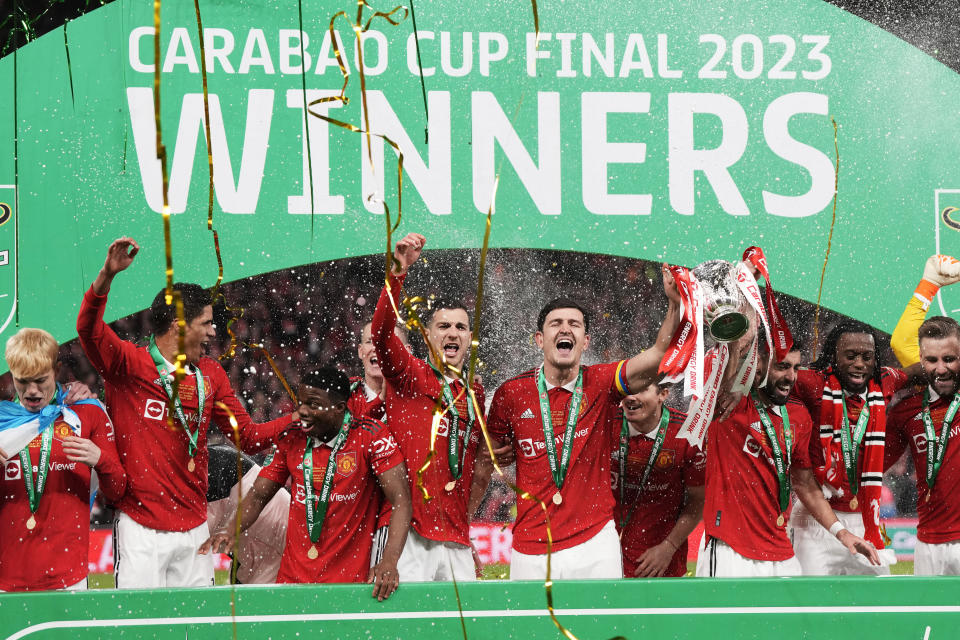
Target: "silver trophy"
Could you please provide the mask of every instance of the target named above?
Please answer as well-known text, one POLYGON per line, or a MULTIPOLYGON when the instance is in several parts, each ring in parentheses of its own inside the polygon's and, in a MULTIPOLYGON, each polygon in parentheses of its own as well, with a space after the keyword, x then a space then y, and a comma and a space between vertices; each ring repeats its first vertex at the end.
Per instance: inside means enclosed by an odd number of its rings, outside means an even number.
POLYGON ((711 260, 697 266, 691 270, 701 289, 704 322, 708 335, 718 342, 728 342, 736 340, 745 335, 749 328, 750 323, 747 315, 748 305, 736 282, 736 265, 724 260, 711 260))

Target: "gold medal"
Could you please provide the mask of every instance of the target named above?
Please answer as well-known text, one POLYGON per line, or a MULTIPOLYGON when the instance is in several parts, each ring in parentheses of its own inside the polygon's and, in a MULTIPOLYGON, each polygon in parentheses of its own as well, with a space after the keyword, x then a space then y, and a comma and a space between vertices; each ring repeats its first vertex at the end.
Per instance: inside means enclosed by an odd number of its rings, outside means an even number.
POLYGON ((784 515, 782 512, 778 517, 776 523, 778 527, 780 527, 784 526, 785 520, 784 515))
POLYGON ((445 489, 447 492, 452 492, 456 486, 456 481, 451 481, 447 483, 446 482, 445 489))
POLYGON ((931 497, 931 493, 929 490, 925 497, 924 501, 927 502, 929 502, 931 497))
POLYGON ((193 458, 190 458, 189 462, 188 460, 187 468, 190 473, 194 472, 196 467, 195 463, 193 458))
POLYGON ((554 504, 559 506, 562 502, 562 495, 559 493, 561 492, 557 492, 553 495, 552 500, 554 504))
POLYGON ((854 496, 851 500, 849 504, 850 508, 855 510, 858 509, 858 501, 856 496, 854 496))
POLYGON ((36 527, 37 523, 35 518, 33 514, 31 514, 31 515, 26 522, 26 527, 28 530, 32 530, 36 527))
POLYGON ((319 554, 317 548, 313 544, 308 551, 307 554, 308 558, 312 560, 317 558, 319 554))

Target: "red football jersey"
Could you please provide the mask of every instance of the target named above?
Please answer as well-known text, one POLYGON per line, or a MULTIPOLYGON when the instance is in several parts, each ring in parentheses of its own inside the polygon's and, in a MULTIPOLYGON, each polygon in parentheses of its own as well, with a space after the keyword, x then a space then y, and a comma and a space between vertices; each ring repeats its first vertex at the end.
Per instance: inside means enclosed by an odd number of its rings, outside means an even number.
MULTIPOLYGON (((239 424, 241 449, 250 454, 257 453, 273 442, 274 437, 291 425, 290 415, 262 424, 254 424, 235 395, 223 366, 207 356, 200 360, 199 368, 203 376, 206 395, 194 460, 195 470, 189 471, 188 436, 175 417, 173 430, 166 422, 167 397, 156 367, 146 348, 120 339, 102 320, 108 296, 97 296, 90 288, 84 296, 77 322, 78 337, 88 358, 104 379, 107 406, 116 426, 117 449, 128 476, 127 492, 119 505, 120 509, 141 525, 160 531, 186 531, 206 523, 206 494, 208 483, 207 431, 211 421, 233 442, 228 413, 214 405, 218 401, 224 403, 234 414, 239 424)), ((191 373, 183 379, 179 391, 184 414, 192 428, 196 428, 198 401, 195 376, 191 373)))
MULTIPOLYGON (((359 418, 352 421, 347 439, 337 454, 337 464, 327 510, 318 543, 311 542, 306 523, 306 516, 303 462, 307 438, 300 430, 291 430, 278 442, 278 450, 272 462, 260 472, 260 476, 281 484, 292 478, 291 498, 285 545, 277 578, 277 583, 365 582, 369 571, 372 541, 379 502, 379 486, 376 476, 402 463, 402 458, 389 429, 381 422, 368 418, 359 418), (311 546, 315 546, 319 554, 314 560, 307 556, 311 546)), ((323 443, 313 449, 313 483, 315 495, 319 496, 323 485, 324 475, 332 449, 323 443)))
MULTIPOLYGON (((51 447, 46 485, 34 517, 37 525, 31 531, 26 524, 31 515, 20 457, 16 454, 6 462, 0 488, 0 591, 17 591, 63 589, 82 580, 88 575, 88 550, 90 526, 90 468, 86 464, 68 461, 62 449, 62 438, 75 435, 70 426, 59 417, 51 427, 54 437, 51 447)), ((120 463, 115 445, 113 428, 102 409, 91 405, 71 405, 81 421, 80 436, 89 439, 100 448, 101 454, 96 468, 100 490, 111 504, 119 501, 126 487, 126 475, 120 463)), ((27 445, 34 469, 33 482, 38 483, 37 469, 41 452, 41 436, 37 437, 27 445)))
MULTIPOLYGON (((706 536, 721 539, 742 556, 756 560, 781 561, 793 557, 794 552, 786 531, 786 524, 776 525, 779 514, 778 481, 771 448, 752 399, 748 396, 741 399, 730 418, 722 422, 712 421, 707 434, 706 492, 703 518, 706 536)), ((810 468, 809 445, 811 424, 809 415, 801 403, 791 399, 786 404, 792 436, 792 467, 810 468)), ((784 439, 782 418, 773 410, 767 411, 783 449, 784 439)))
MULTIPOLYGON (((499 440, 512 439, 517 459, 517 486, 547 503, 554 552, 568 548, 589 540, 613 517, 614 501, 610 480, 612 438, 619 435, 618 409, 621 396, 616 385, 619 362, 580 367, 583 374, 583 395, 567 473, 560 491, 563 499, 560 505, 553 504, 552 498, 557 491, 546 451, 536 378, 537 369, 530 370, 505 382, 496 392, 488 416, 488 427, 492 436, 499 440)), ((540 505, 536 501, 518 499, 517 517, 513 530, 513 548, 521 553, 532 555, 545 554, 547 540, 546 519, 540 505)), ((558 461, 561 454, 568 407, 574 394, 560 386, 548 390, 558 461)))
MULTIPOLYGON (((619 446, 616 437, 612 462, 613 490, 616 501, 615 518, 621 537, 625 577, 634 577, 641 556, 649 549, 663 542, 675 525, 683 507, 686 487, 704 486, 704 478, 706 459, 701 449, 677 435, 686 417, 684 413, 668 407, 670 416, 664 441, 643 490, 639 486, 655 442, 642 433, 629 438, 625 471, 624 498, 622 502, 619 472, 619 446), (625 528, 621 523, 628 518, 625 528)), ((687 573, 687 544, 686 539, 676 551, 665 575, 679 577, 687 573)))
MULTIPOLYGON (((385 408, 383 400, 368 387, 362 378, 351 378, 351 384, 357 385, 348 400, 348 408, 355 417, 367 417, 386 422, 385 408)), ((380 507, 377 522, 377 528, 388 526, 392 511, 392 506, 380 490, 380 507)))
MULTIPOLYGON (((922 418, 922 390, 909 396, 896 405, 888 416, 887 429, 886 460, 890 464, 896 461, 908 446, 915 465, 918 495, 917 509, 919 520, 917 534, 919 540, 926 543, 942 543, 960 540, 960 497, 955 490, 960 480, 960 411, 951 424, 946 451, 932 491, 928 488, 926 477, 928 444, 922 418)), ((930 403, 930 412, 936 434, 939 436, 950 400, 940 397, 930 403)))
MULTIPOLYGON (((850 507, 850 500, 854 497, 845 472, 840 443, 840 432, 831 424, 822 424, 820 417, 823 393, 826 377, 824 373, 810 369, 800 369, 792 396, 803 404, 811 417, 813 427, 810 438, 810 450, 809 455, 812 467, 816 468, 824 466, 824 453, 820 438, 821 434, 834 430, 834 444, 832 448, 834 470, 839 471, 830 480, 830 484, 843 492, 829 498, 830 505, 835 511, 848 512, 860 512, 859 506, 856 510, 850 507)), ((907 384, 907 375, 901 370, 882 366, 881 373, 881 390, 889 412, 889 406, 894 394, 907 384)), ((864 405, 864 397, 852 394, 845 397, 850 424, 854 426, 864 405)), ((862 473, 865 450, 870 440, 865 436, 859 447, 857 477, 862 473)))
MULTIPOLYGON (((395 316, 385 287, 372 320, 372 335, 378 359, 387 384, 386 411, 392 432, 406 463, 412 499, 412 527, 421 536, 431 540, 469 545, 468 505, 481 430, 479 419, 475 422, 468 444, 463 445, 468 416, 466 393, 461 395, 459 380, 451 383, 459 416, 459 434, 462 475, 451 492, 446 491, 445 485, 453 479, 448 460, 448 437, 451 420, 448 412, 441 418, 435 444, 436 453, 423 476, 423 484, 432 499, 427 502, 417 484, 417 472, 428 459, 434 409, 443 397, 441 385, 429 364, 411 354, 394 332, 395 316)), ((478 406, 483 409, 485 400, 483 387, 475 381, 474 386, 478 406)), ((397 297, 403 278, 391 277, 392 294, 397 297)))

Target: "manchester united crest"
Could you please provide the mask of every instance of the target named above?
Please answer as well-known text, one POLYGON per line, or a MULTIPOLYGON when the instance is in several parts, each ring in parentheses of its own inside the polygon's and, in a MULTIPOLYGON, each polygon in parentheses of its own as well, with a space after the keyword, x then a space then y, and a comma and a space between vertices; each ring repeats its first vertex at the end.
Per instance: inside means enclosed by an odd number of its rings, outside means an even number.
POLYGON ((656 467, 660 469, 665 469, 673 466, 675 459, 675 451, 671 449, 664 449, 659 454, 656 463, 656 467))
POLYGON ((357 461, 355 452, 344 452, 337 455, 337 474, 343 477, 349 477, 355 470, 357 466, 357 461))

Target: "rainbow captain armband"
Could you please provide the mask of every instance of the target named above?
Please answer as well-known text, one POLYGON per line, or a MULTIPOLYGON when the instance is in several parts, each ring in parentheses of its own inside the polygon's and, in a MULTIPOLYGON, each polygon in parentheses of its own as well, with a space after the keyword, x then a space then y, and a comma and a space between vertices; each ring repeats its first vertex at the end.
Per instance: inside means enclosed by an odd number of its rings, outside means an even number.
POLYGON ((626 360, 621 360, 617 365, 615 379, 615 384, 616 388, 622 396, 630 395, 630 392, 626 377, 626 360))

